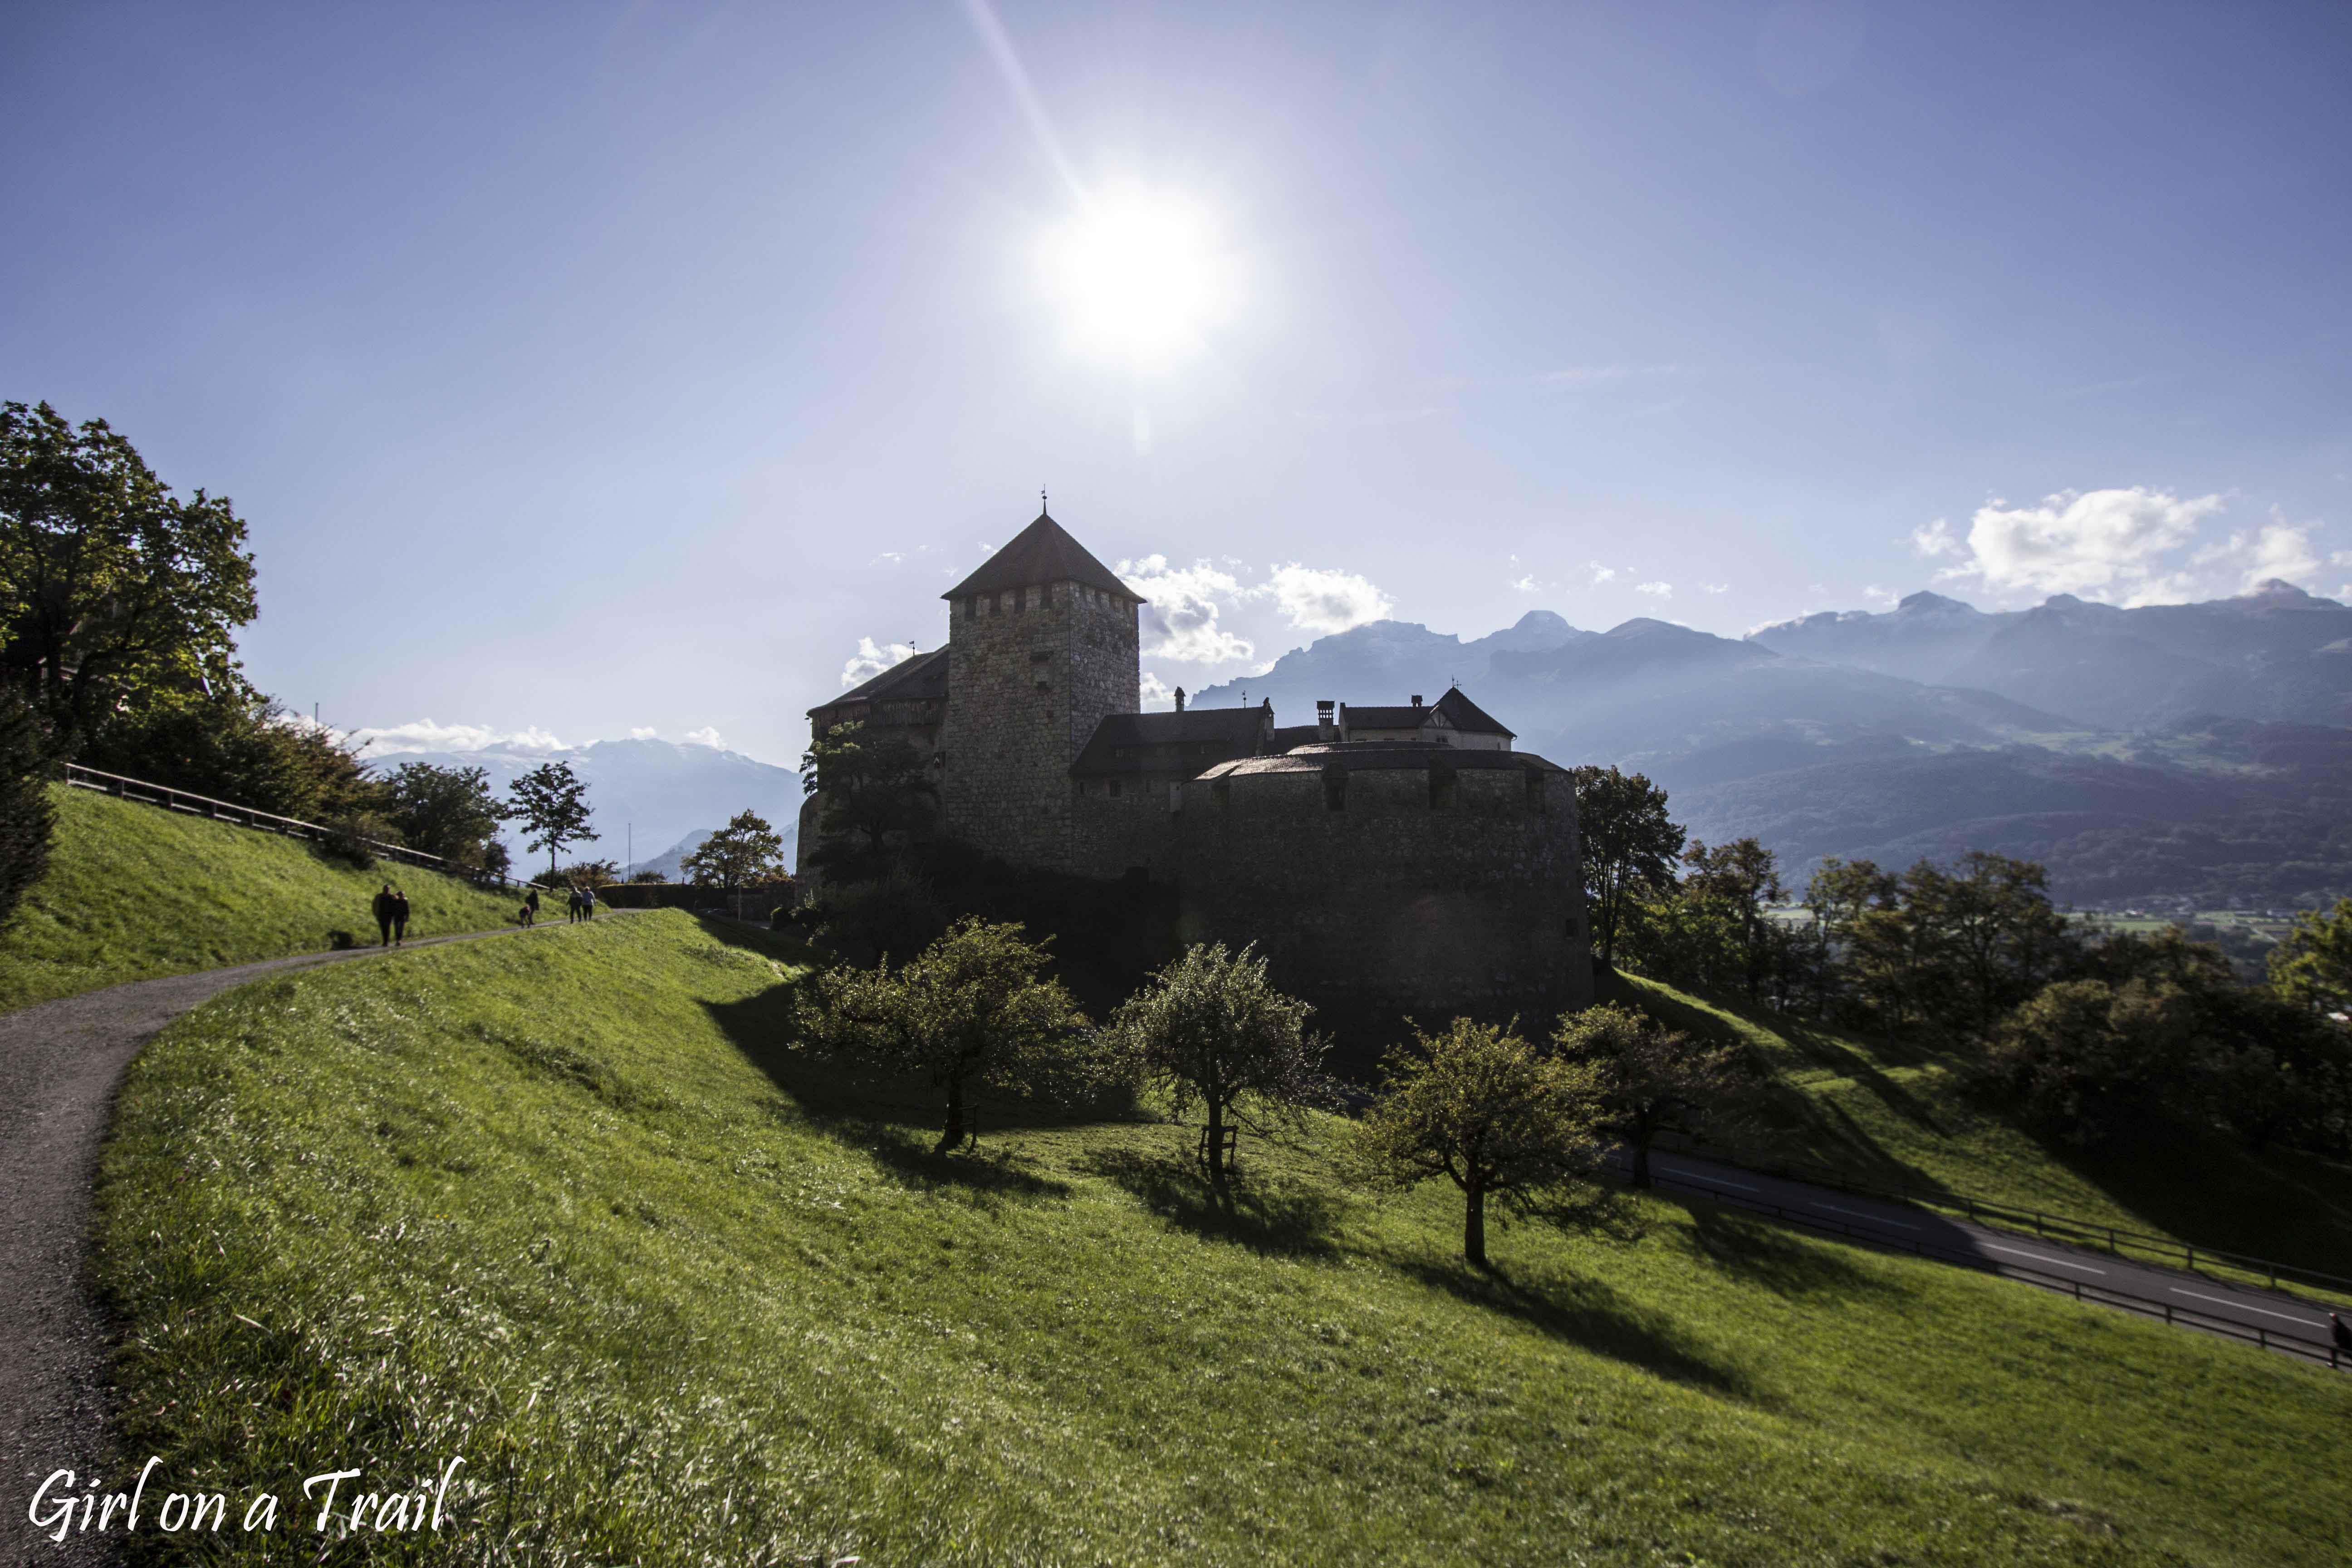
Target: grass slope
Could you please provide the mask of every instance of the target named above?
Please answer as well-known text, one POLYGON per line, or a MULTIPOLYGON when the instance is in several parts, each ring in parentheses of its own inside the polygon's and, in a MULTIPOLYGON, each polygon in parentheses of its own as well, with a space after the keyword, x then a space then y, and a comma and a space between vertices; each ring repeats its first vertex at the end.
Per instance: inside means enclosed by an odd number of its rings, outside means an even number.
POLYGON ((1650 1199, 1638 1238, 1573 1237, 1520 1226, 1497 1237, 1495 1279, 1457 1265, 1458 1208, 1438 1191, 1375 1205, 1334 1184, 1318 1130, 1297 1147, 1244 1140, 1245 1201, 1229 1215, 1206 1204, 1166 1124, 990 1121, 980 1158, 932 1160, 929 1107, 890 1100, 774 1049, 792 970, 669 911, 523 943, 478 944, 257 983, 209 1005, 163 1035, 132 1068, 100 1180, 99 1272, 125 1330, 118 1372, 129 1453, 161 1455, 172 1480, 298 1492, 301 1475, 362 1466, 370 1489, 411 1485, 461 1452, 464 1499, 442 1537, 356 1536, 369 1560, 552 1563, 815 1563, 855 1551, 868 1563, 2336 1563, 2352 1519, 2352 1478, 2337 1461, 2352 1379, 1960 1271, 1842 1247, 1733 1213, 1650 1199))
POLYGON ((387 862, 368 873, 326 859, 306 843, 59 785, 53 789, 58 825, 50 868, 0 936, 0 1011, 121 983, 325 949, 331 930, 344 929, 363 942, 376 938, 368 902, 387 879, 401 887, 412 900, 412 936, 490 929, 509 921, 519 900, 483 891, 457 879, 387 862))
POLYGON ((1762 1125, 1742 1142, 1757 1160, 1828 1167, 1864 1181, 1937 1189, 2352 1277, 2352 1167, 2286 1149, 2256 1150, 2219 1136, 2174 1138, 2161 1147, 2092 1155, 2033 1135, 1998 1117, 1963 1089, 1964 1061, 1956 1053, 1879 1043, 1768 1015, 1734 1010, 1641 977, 1622 976, 1643 1007, 1699 1037, 1748 1041, 1774 1068, 1776 1091, 1753 1106, 1762 1125))

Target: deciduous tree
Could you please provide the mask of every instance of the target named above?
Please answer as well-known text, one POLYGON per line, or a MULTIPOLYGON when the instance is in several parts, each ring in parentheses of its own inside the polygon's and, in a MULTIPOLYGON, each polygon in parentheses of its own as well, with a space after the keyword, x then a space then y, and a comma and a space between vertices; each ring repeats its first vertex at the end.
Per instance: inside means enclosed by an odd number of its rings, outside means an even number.
POLYGON ((545 763, 519 777, 509 788, 509 804, 505 815, 523 824, 527 848, 549 852, 550 878, 554 877, 557 853, 567 844, 595 841, 599 837, 589 826, 593 817, 584 785, 566 761, 545 763))
POLYGON ((122 701, 161 692, 221 689, 235 676, 234 633, 256 615, 253 558, 245 549, 246 529, 225 497, 177 497, 150 470, 131 444, 100 419, 73 427, 47 405, 0 404, 0 670, 55 726, 59 745, 68 749, 122 701))
POLYGON ((1697 1133, 1723 1121, 1741 1084, 1735 1054, 1728 1049, 1706 1047, 1633 1010, 1614 1005, 1600 1005, 1561 1017, 1553 1040, 1566 1060, 1589 1065, 1596 1070, 1602 1114, 1601 1129, 1623 1142, 1631 1156, 1631 1185, 1644 1189, 1652 1184, 1650 1154, 1657 1134, 1669 1129, 1697 1133))
POLYGON ((2269 956, 2269 973, 2272 986, 2287 1000, 2325 1015, 2352 1015, 2352 899, 2339 899, 2331 911, 2307 911, 2298 915, 2292 930, 2269 956))
POLYGON ((811 856, 819 865, 833 868, 879 861, 890 834, 916 830, 928 820, 936 792, 919 752, 903 738, 870 732, 861 721, 836 724, 803 755, 803 767, 804 792, 822 797, 818 828, 823 840, 811 856))
POLYGON ((53 773, 45 731, 32 707, 16 690, 0 688, 0 927, 5 927, 26 892, 47 868, 55 816, 47 791, 53 773))
POLYGON ((1312 1008, 1271 985, 1265 959, 1249 947, 1235 954, 1221 944, 1192 945, 1118 1007, 1106 1029, 1112 1047, 1138 1064, 1147 1079, 1168 1092, 1180 1120, 1197 1103, 1204 1116, 1203 1154, 1212 1183, 1223 1186, 1230 1174, 1224 1148, 1227 1125, 1249 1125, 1256 1118, 1295 1120, 1300 1108, 1322 1098, 1326 1083, 1319 1068, 1328 1044, 1309 1035, 1305 1025, 1312 1008))
POLYGON ((1588 765, 1574 769, 1585 898, 1597 953, 1605 962, 1614 963, 1620 931, 1630 902, 1643 894, 1673 886, 1675 862, 1685 845, 1685 830, 1667 816, 1667 795, 1641 773, 1624 774, 1616 768, 1588 765))
POLYGON ((1350 1162, 1361 1180, 1402 1189, 1443 1175, 1465 1196, 1464 1256, 1473 1267, 1486 1267, 1486 1222, 1488 1206, 1532 1214, 1598 1169, 1602 1154, 1598 1131, 1602 1113, 1597 1071, 1592 1067, 1539 1055, 1512 1029, 1457 1018, 1440 1035, 1415 1029, 1415 1044, 1386 1058, 1382 1095, 1356 1127, 1350 1162))
POLYGON ((748 808, 710 836, 681 862, 681 870, 688 879, 698 885, 715 885, 725 891, 773 879, 783 874, 782 837, 763 819, 748 808))
POLYGON ((495 835, 504 814, 488 784, 487 770, 481 767, 444 767, 424 763, 403 763, 384 778, 389 818, 409 847, 453 860, 478 858, 481 849, 495 835))
POLYGON ((874 970, 837 967, 817 977, 814 997, 799 1010, 799 1041, 854 1057, 890 1071, 921 1075, 946 1095, 945 1118, 936 1152, 948 1152, 967 1140, 968 1097, 983 1089, 1024 1097, 1076 1090, 1099 1078, 1099 1058, 1091 1048, 1084 1016, 1059 982, 1042 975, 1048 956, 1043 944, 1030 943, 1018 924, 991 924, 968 916, 896 972, 886 956, 874 970))

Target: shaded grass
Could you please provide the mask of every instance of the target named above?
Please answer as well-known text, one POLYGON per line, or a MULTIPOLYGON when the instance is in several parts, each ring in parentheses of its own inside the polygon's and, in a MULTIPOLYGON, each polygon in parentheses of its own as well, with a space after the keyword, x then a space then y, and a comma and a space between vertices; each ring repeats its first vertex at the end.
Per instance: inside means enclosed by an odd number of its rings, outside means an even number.
POLYGON ((2352 1166, 2291 1150, 2256 1150, 2217 1134, 2168 1136, 2160 1146, 2093 1154, 2032 1135, 1966 1090, 1963 1057, 1911 1044, 1887 1044, 1723 1005, 1637 976, 1622 976, 1644 1007, 1701 1038, 1745 1042, 1773 1071, 1768 1091, 1747 1106, 1757 1124, 1738 1138, 1743 1152, 1757 1161, 1824 1167, 1860 1181, 1957 1194, 2212 1248, 2263 1257, 2352 1279, 2352 1166))
POLYGON ((511 921, 520 896, 489 892, 425 869, 383 862, 368 873, 326 858, 305 842, 59 785, 51 789, 58 823, 50 867, 0 936, 0 1011, 112 984, 327 949, 337 929, 367 944, 377 940, 369 902, 387 879, 405 890, 412 903, 411 937, 491 929, 511 921))
POLYGON ((1839 1247, 1734 1213, 1649 1199, 1638 1237, 1574 1237, 1520 1224, 1496 1236, 1491 1276, 1458 1265, 1458 1210, 1444 1191, 1372 1203, 1335 1185, 1319 1122, 1296 1143, 1254 1143, 1229 1215, 1184 1174, 1189 1131, 1166 1125, 994 1121, 976 1162, 909 1154, 914 1095, 857 1121, 838 1081, 821 1112, 799 1098, 823 1072, 770 1073, 721 1024, 771 1016, 795 971, 671 912, 516 943, 470 944, 253 984, 167 1030, 134 1067, 103 1163, 98 1268, 121 1322, 123 1441, 177 1479, 293 1491, 329 1460, 399 1486, 464 1453, 454 1521, 442 1536, 355 1535, 338 1553, 377 1561, 912 1563, 2335 1563, 2352 1515, 2352 1480, 2334 1460, 2352 1380, 1957 1270, 1839 1247))

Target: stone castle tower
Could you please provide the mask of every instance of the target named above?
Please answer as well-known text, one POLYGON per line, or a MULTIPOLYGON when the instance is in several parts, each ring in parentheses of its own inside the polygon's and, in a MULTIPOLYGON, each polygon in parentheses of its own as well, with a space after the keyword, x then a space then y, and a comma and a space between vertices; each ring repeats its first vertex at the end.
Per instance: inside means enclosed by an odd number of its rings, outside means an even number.
POLYGON ((943 827, 950 837, 986 847, 1014 863, 1056 871, 1075 870, 1070 769, 1106 716, 1136 712, 1140 708, 1138 609, 1143 600, 1043 511, 1018 536, 949 593, 946 700, 940 735, 943 827))

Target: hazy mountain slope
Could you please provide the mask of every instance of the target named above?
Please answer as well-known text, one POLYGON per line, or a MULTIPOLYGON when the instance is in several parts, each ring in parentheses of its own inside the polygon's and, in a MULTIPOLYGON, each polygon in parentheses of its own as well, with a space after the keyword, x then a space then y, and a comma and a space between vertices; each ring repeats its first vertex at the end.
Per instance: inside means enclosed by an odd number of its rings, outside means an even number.
MULTIPOLYGON (((633 841, 640 865, 698 832, 712 831, 746 808, 757 812, 785 837, 787 862, 792 857, 803 790, 798 773, 711 746, 649 739, 609 740, 562 750, 505 746, 461 752, 401 752, 371 756, 370 766, 381 772, 404 762, 424 761, 445 766, 480 766, 501 795, 519 775, 551 760, 566 760, 587 784, 599 839, 573 853, 622 861, 633 841)), ((506 837, 520 859, 520 838, 510 830, 506 837)))
POLYGON ((1490 686, 1491 667, 1498 658, 1538 654, 1593 637, 1550 611, 1530 611, 1511 627, 1469 641, 1412 623, 1380 621, 1323 637, 1281 657, 1270 671, 1202 689, 1193 698, 1196 706, 1229 706, 1271 699, 1281 723, 1312 723, 1316 701, 1326 699, 1363 704, 1401 703, 1416 691, 1432 699, 1455 682, 1475 694, 1490 686))
POLYGON ((2210 714, 2253 720, 2352 724, 2352 609, 2274 580, 2242 596, 2198 604, 2118 608, 2061 595, 2029 611, 1987 615, 1937 595, 1914 595, 1888 614, 1819 615, 1761 628, 1748 639, 1774 651, 1937 683, 1981 689, 2101 728, 2136 731, 2210 714))

